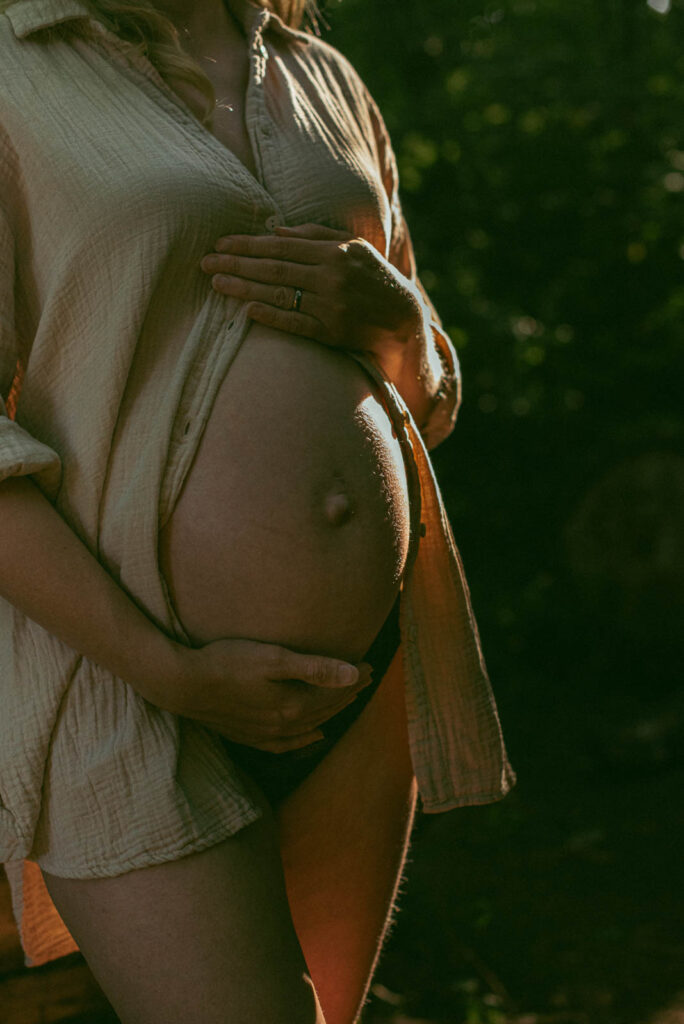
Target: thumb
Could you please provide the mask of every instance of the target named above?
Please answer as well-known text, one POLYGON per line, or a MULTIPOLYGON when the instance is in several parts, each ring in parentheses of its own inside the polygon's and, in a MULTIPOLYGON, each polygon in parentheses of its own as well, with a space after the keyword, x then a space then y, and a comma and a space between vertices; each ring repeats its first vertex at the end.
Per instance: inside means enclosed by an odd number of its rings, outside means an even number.
POLYGON ((277 679, 293 679, 324 687, 342 687, 354 685, 359 680, 359 673, 356 667, 349 663, 335 659, 309 654, 302 654, 284 649, 277 668, 270 676, 277 679))

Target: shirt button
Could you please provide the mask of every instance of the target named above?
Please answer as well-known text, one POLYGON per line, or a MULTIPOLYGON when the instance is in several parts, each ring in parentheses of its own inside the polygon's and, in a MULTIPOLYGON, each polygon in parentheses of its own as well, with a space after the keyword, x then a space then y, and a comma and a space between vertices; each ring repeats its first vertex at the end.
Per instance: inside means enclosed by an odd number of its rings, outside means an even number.
POLYGON ((282 220, 279 216, 275 215, 271 215, 266 219, 265 224, 267 230, 272 231, 274 230, 276 226, 281 226, 282 220))
POLYGON ((270 138, 272 134, 272 129, 270 125, 266 124, 262 124, 260 127, 260 131, 263 137, 270 138))

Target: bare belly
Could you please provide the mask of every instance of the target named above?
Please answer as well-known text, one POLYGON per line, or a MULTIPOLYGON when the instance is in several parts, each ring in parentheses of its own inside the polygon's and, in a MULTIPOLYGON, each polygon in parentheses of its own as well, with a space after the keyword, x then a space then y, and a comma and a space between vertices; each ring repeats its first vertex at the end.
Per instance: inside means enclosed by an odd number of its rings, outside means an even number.
POLYGON ((322 345, 256 324, 251 329, 218 392, 206 430, 176 506, 160 537, 160 564, 180 621, 194 644, 222 637, 246 637, 343 658, 361 659, 381 627, 398 593, 409 542, 408 488, 402 453, 371 379, 355 361, 322 345))

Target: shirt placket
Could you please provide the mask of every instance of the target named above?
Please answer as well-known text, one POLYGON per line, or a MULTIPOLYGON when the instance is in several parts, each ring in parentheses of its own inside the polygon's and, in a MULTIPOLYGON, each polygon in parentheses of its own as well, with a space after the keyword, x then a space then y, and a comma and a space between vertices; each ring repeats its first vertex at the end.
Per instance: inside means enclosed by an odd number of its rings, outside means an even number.
POLYGON ((281 163, 281 151, 275 136, 275 128, 268 112, 265 93, 266 72, 269 55, 264 40, 264 32, 268 25, 271 17, 270 11, 262 10, 255 20, 249 41, 250 74, 246 98, 245 121, 258 169, 260 184, 273 204, 273 209, 266 217, 264 223, 267 232, 272 233, 276 226, 286 223, 282 213, 272 195, 267 191, 265 187, 267 168, 274 180, 281 180, 283 169, 281 163))
POLYGON ((265 73, 268 54, 263 41, 263 30, 268 23, 270 12, 265 10, 258 14, 251 28, 249 42, 250 73, 245 101, 245 114, 247 129, 260 176, 256 179, 233 153, 204 126, 182 99, 167 83, 148 59, 141 54, 130 51, 117 36, 97 21, 93 22, 98 35, 93 42, 107 57, 130 68, 142 77, 141 87, 150 83, 156 88, 155 98, 173 112, 195 136, 222 149, 234 172, 253 198, 254 218, 252 224, 252 233, 272 233, 277 225, 285 223, 281 210, 264 185, 265 156, 268 161, 277 159, 277 150, 273 143, 274 130, 266 106, 264 94, 265 73))

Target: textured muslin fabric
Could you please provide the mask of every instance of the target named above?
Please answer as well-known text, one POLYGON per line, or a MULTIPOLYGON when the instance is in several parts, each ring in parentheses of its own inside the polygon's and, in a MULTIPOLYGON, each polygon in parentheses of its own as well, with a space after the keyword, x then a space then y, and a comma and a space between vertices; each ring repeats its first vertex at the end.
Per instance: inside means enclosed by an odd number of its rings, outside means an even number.
MULTIPOLYGON (((365 238, 417 282, 412 246, 399 203, 396 163, 382 116, 352 66, 333 46, 305 32, 292 30, 272 13, 247 2, 243 20, 251 57, 245 119, 259 173, 257 179, 206 129, 143 56, 132 55, 80 0, 18 0, 0 16, 0 477, 30 474, 73 529, 146 614, 171 636, 186 638, 171 606, 158 565, 157 534, 172 512, 222 379, 250 330, 244 302, 215 293, 198 263, 222 233, 272 233, 276 224, 324 223, 365 238), (95 36, 82 40, 68 25, 88 17, 95 36), (64 32, 40 34, 61 22, 64 32)), ((219 842, 260 816, 216 733, 158 709, 104 668, 85 659, 0 599, 0 859, 6 866, 27 964, 39 964, 77 948, 49 901, 39 868, 69 878, 110 876, 176 858, 219 842)), ((427 451, 452 429, 458 401, 453 393, 438 404, 421 436, 394 388, 367 359, 412 462, 422 498, 422 540, 402 590, 401 625, 410 749, 423 809, 432 812, 500 799, 514 784, 461 567, 427 451)), ((447 362, 453 358, 436 312, 431 328, 447 362)))

